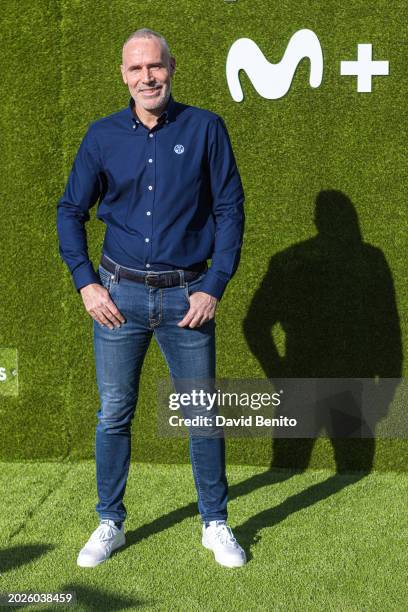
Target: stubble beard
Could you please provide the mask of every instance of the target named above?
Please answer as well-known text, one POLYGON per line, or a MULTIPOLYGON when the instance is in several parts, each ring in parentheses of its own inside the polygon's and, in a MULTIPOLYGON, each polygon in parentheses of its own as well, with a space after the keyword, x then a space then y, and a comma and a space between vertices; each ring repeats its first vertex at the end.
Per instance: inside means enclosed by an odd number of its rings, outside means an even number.
POLYGON ((169 84, 161 84, 160 96, 151 100, 143 98, 143 96, 140 91, 136 95, 136 101, 144 110, 149 111, 153 111, 159 109, 163 107, 167 104, 171 92, 171 88, 169 84))

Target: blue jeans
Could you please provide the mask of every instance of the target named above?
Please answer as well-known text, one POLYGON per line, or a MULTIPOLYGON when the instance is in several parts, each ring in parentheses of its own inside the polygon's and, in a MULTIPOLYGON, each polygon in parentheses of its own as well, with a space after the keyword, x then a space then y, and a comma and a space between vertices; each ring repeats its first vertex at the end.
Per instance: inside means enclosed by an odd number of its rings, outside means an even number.
MULTIPOLYGON (((94 348, 97 382, 100 400, 95 446, 97 486, 99 500, 95 508, 101 519, 111 519, 118 522, 123 521, 127 514, 123 501, 130 463, 131 449, 131 424, 137 403, 139 380, 143 361, 151 339, 154 335, 169 368, 172 379, 215 379, 215 321, 211 320, 197 328, 181 328, 176 325, 185 315, 189 307, 189 295, 194 291, 198 291, 205 273, 187 284, 181 276, 180 286, 156 288, 124 278, 119 275, 113 275, 99 265, 99 275, 103 284, 110 294, 112 299, 126 320, 122 327, 110 329, 94 321, 94 348)), ((226 520, 228 487, 225 470, 225 441, 223 437, 198 437, 190 434, 190 456, 195 484, 198 496, 198 509, 203 522, 214 520, 226 520)))

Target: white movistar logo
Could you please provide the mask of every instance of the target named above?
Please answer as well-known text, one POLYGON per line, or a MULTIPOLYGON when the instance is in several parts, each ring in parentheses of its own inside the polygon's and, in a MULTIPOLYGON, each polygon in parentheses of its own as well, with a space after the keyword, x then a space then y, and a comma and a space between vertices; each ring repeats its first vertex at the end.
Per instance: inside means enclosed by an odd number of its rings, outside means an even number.
POLYGON ((320 86, 323 75, 323 55, 321 46, 318 38, 314 32, 308 29, 303 29, 298 31, 291 37, 281 61, 275 64, 269 62, 254 41, 247 38, 241 38, 234 42, 229 51, 226 64, 226 76, 232 98, 237 102, 241 102, 243 98, 243 93, 239 78, 239 71, 244 70, 258 93, 263 97, 269 99, 278 99, 282 97, 288 92, 298 65, 302 59, 306 58, 310 59, 310 75, 309 82, 311 87, 315 88, 320 86))

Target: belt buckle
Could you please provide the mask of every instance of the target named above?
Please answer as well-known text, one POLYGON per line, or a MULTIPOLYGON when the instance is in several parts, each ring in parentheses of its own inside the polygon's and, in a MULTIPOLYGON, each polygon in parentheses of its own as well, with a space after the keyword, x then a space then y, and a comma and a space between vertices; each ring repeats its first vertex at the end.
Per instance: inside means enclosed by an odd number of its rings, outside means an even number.
POLYGON ((145 278, 145 281, 146 285, 154 287, 158 287, 159 285, 159 279, 158 274, 150 273, 148 273, 145 278))

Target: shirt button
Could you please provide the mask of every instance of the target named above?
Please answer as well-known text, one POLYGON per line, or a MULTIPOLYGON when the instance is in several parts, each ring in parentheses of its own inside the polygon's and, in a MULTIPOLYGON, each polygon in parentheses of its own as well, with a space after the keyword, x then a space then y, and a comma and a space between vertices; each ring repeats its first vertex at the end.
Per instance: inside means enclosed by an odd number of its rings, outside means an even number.
POLYGON ((151 214, 151 211, 147 211, 146 214, 148 216, 152 215, 151 214))
POLYGON ((133 129, 136 129, 136 124, 133 124, 133 129))
POLYGON ((154 188, 150 185, 149 184, 148 188, 150 191, 154 188))
POLYGON ((153 138, 154 136, 153 132, 152 134, 151 132, 149 135, 150 138, 153 138))
POLYGON ((148 243, 149 242, 149 238, 145 238, 145 242, 148 243))
POLYGON ((153 162, 153 159, 151 158, 149 158, 148 162, 151 163, 153 162))
POLYGON ((148 262, 145 267, 148 268, 150 268, 150 264, 148 262))

